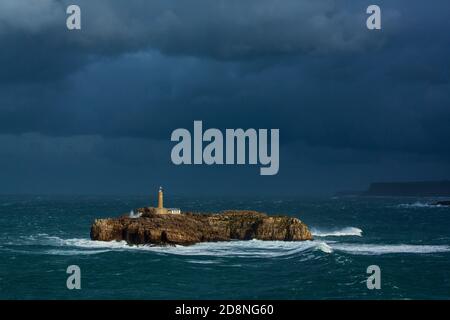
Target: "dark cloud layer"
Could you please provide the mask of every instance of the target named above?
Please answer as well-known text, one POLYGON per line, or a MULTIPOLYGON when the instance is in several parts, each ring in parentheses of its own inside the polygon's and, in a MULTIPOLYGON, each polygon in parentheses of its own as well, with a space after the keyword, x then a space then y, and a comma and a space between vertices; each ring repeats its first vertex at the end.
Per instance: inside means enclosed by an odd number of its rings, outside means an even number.
MULTIPOLYGON (((280 128, 282 151, 280 175, 272 178, 276 186, 300 185, 300 190, 330 191, 334 188, 351 188, 363 185, 372 180, 450 178, 450 148, 446 147, 450 133, 450 39, 449 5, 445 0, 432 3, 381 0, 383 31, 368 31, 365 27, 367 1, 277 1, 273 0, 227 1, 194 0, 190 1, 74 1, 82 7, 82 31, 68 32, 65 27, 67 1, 46 0, 32 2, 5 0, 0 4, 0 139, 4 155, 0 164, 7 168, 9 185, 3 185, 1 191, 28 189, 23 172, 36 181, 44 171, 50 177, 41 189, 53 191, 55 185, 64 185, 61 177, 80 180, 73 190, 83 190, 95 173, 107 180, 113 171, 123 182, 124 189, 139 189, 145 183, 132 184, 141 175, 156 181, 162 177, 176 184, 173 172, 186 178, 212 175, 211 169, 172 168, 169 156, 171 131, 179 127, 191 127, 193 120, 203 120, 207 127, 232 128, 239 127, 280 128), (157 168, 159 174, 152 173, 149 167, 157 168), (72 174, 63 170, 68 165, 72 174)), ((251 178, 242 188, 258 188, 260 178, 254 169, 228 169, 212 171, 223 183, 223 191, 245 172, 251 178)), ((110 190, 111 183, 95 183, 91 190, 110 190)))
MULTIPOLYGON (((21 1, 5 0, 0 8, 0 23, 3 29, 0 33, 1 44, 13 49, 1 52, 0 59, 2 65, 8 66, 3 73, 2 81, 25 80, 44 80, 50 77, 57 77, 70 72, 84 62, 92 61, 89 57, 100 58, 153 49, 169 55, 202 57, 223 60, 236 60, 263 59, 303 54, 328 54, 352 52, 360 52, 380 46, 385 38, 380 32, 378 36, 368 34, 363 27, 365 19, 364 5, 352 5, 340 6, 333 0, 311 1, 288 0, 281 4, 272 0, 253 0, 249 1, 231 0, 151 1, 135 0, 131 1, 107 0, 92 1, 80 0, 75 2, 82 8, 83 20, 83 32, 69 32, 64 28, 65 8, 72 2, 66 1, 46 0, 33 4, 21 1)), ((387 10, 385 17, 388 22, 395 16, 395 10, 387 10)))

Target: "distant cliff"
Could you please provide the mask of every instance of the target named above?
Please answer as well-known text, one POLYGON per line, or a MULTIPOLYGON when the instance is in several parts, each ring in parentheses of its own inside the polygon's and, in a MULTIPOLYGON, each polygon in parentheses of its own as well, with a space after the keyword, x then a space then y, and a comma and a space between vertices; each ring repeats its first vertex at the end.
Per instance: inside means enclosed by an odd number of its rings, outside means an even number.
POLYGON ((422 182, 401 182, 379 183, 372 183, 369 188, 366 192, 362 193, 362 195, 367 196, 450 196, 450 181, 424 181, 422 182))
POLYGON ((202 242, 257 239, 262 240, 278 240, 289 241, 312 240, 312 235, 307 226, 297 218, 281 216, 269 216, 265 214, 253 211, 226 211, 215 214, 202 214, 186 213, 174 215, 168 214, 153 214, 144 208, 136 210, 144 214, 138 218, 131 218, 127 216, 105 219, 96 219, 91 228, 91 239, 103 241, 124 240, 131 244, 178 244, 187 245, 202 242))

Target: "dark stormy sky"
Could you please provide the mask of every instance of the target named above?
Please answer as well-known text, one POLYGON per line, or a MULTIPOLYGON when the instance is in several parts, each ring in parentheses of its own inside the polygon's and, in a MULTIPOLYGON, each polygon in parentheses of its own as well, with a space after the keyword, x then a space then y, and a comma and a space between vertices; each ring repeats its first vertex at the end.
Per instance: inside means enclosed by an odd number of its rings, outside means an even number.
POLYGON ((284 195, 329 194, 338 190, 363 189, 373 181, 450 179, 450 2, 446 0, 425 1, 239 0, 94 0, 39 0, 1 0, 0 5, 0 193, 23 193, 148 194, 161 184, 173 194, 237 194, 284 195), (231 128, 280 128, 280 170, 277 176, 259 176, 259 166, 174 166, 170 159, 170 133, 177 128, 192 128, 194 120, 203 120, 204 127, 231 128), (67 5, 79 4, 82 11, 82 31, 67 31, 65 23, 67 5), (382 31, 368 31, 365 25, 368 4, 379 4, 382 10, 382 31))

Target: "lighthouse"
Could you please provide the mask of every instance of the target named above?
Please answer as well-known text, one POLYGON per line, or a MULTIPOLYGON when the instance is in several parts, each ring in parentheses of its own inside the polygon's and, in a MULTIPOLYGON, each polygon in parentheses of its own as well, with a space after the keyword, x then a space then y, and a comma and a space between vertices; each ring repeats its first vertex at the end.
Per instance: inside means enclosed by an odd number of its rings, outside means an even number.
POLYGON ((161 186, 159 187, 158 196, 158 204, 157 208, 159 209, 163 209, 163 190, 161 186))
POLYGON ((157 208, 148 208, 151 210, 155 213, 158 214, 180 214, 181 212, 182 211, 178 208, 164 208, 164 198, 163 189, 160 185, 159 189, 158 194, 157 208))

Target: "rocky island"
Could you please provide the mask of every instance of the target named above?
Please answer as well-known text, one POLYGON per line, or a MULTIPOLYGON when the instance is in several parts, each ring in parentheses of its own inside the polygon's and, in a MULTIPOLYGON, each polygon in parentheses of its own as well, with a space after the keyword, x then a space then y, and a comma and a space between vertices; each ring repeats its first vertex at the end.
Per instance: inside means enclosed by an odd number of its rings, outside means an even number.
POLYGON ((92 240, 107 241, 125 241, 129 244, 184 245, 189 245, 201 242, 207 242, 237 240, 252 240, 250 239, 292 241, 313 240, 312 235, 307 226, 297 218, 284 216, 270 216, 266 214, 254 211, 232 210, 209 214, 188 212, 183 213, 178 209, 167 209, 162 206, 162 190, 160 189, 158 197, 158 208, 149 207, 137 209, 135 213, 114 218, 96 219, 92 225, 90 234, 92 240))
MULTIPOLYGON (((91 239, 103 241, 125 241, 130 244, 176 244, 187 245, 202 242, 257 239, 262 240, 280 240, 289 241, 312 240, 312 236, 306 225, 296 218, 280 216, 269 216, 265 214, 253 211, 225 211, 217 214, 198 214, 194 213, 170 214, 145 214, 138 218, 131 218, 127 216, 123 216, 116 218, 96 219, 91 228, 91 239)), ((146 210, 146 208, 137 210, 146 210)))

